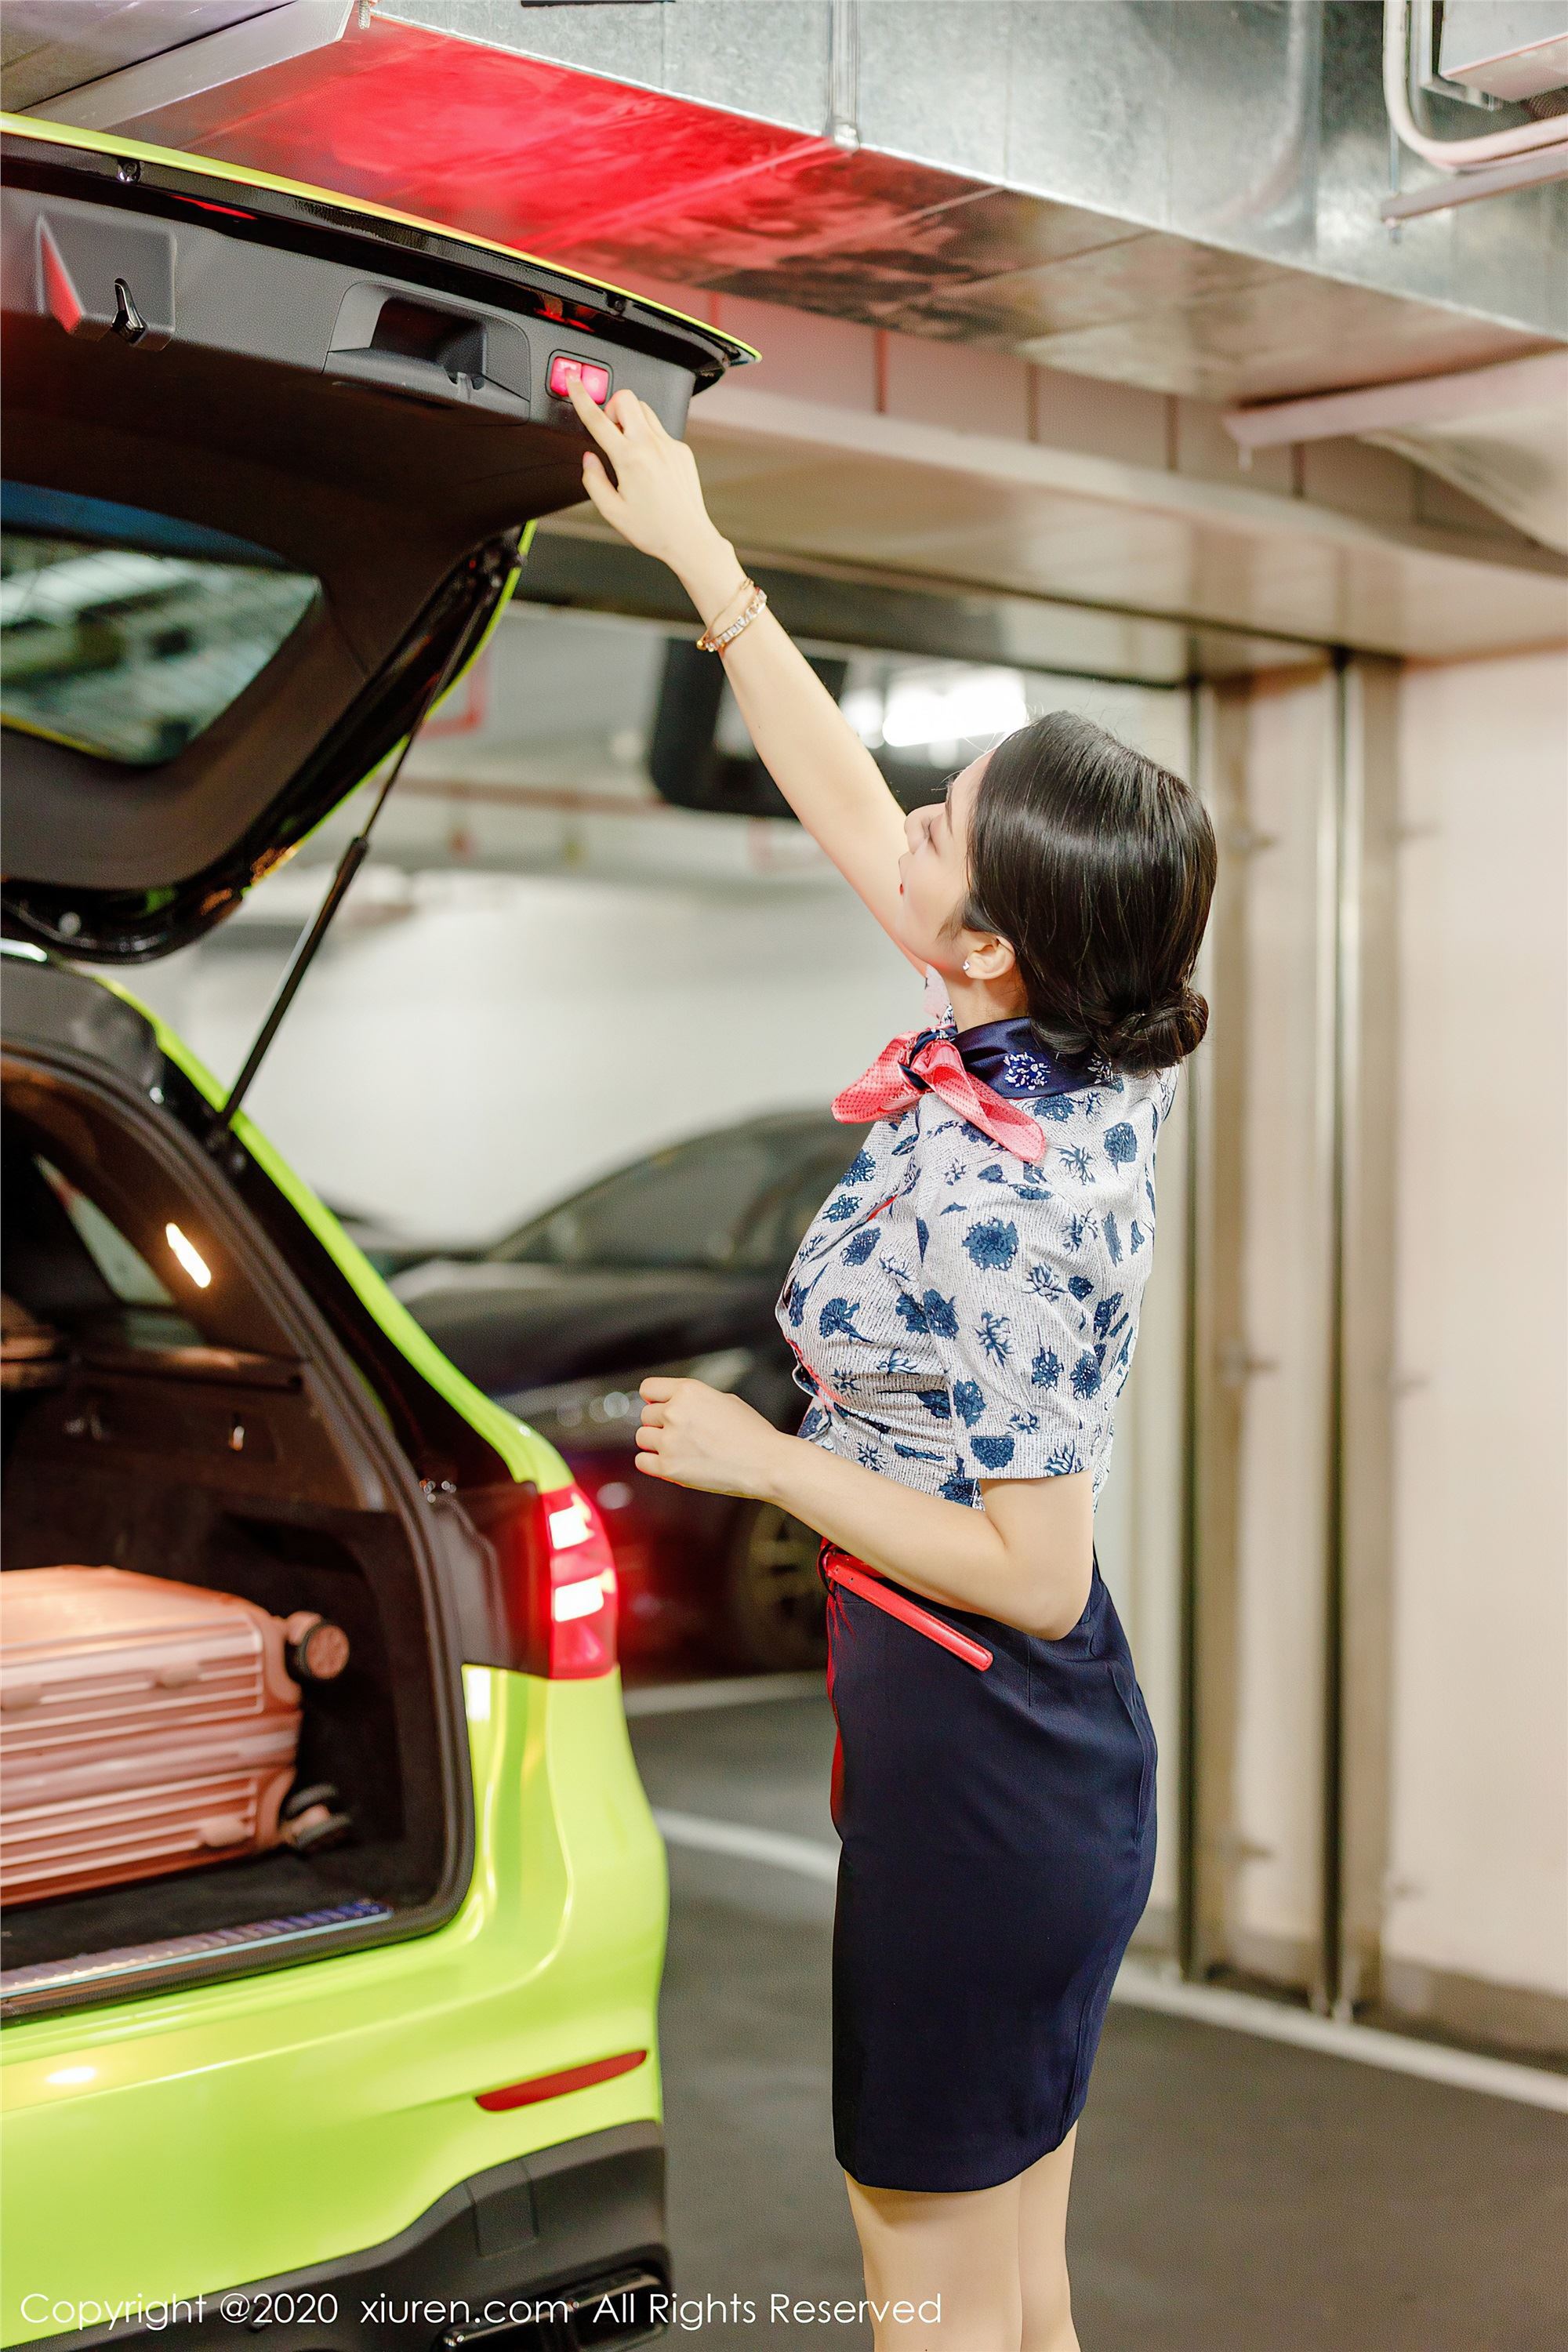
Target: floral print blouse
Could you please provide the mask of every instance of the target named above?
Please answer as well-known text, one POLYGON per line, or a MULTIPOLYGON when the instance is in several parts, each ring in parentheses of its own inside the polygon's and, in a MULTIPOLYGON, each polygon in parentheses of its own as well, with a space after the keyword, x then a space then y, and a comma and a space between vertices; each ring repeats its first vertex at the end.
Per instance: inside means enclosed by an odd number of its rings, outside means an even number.
POLYGON ((960 1054, 999 1074, 990 1081, 1040 1121, 1049 1150, 1032 1165, 962 1118, 933 1091, 875 1125, 804 1237, 777 1305, 780 1328, 797 1358, 795 1379, 812 1399, 799 1434, 847 1458, 946 1499, 978 1506, 981 1481, 1091 1472, 1097 1499, 1110 1468, 1114 1403, 1128 1378, 1153 1244, 1155 1140, 1174 1100, 1176 1072, 1097 1077, 1040 1052, 1023 1022, 955 1034, 960 1054), (1002 1028, 1016 1032, 1021 1050, 998 1054, 1002 1028))

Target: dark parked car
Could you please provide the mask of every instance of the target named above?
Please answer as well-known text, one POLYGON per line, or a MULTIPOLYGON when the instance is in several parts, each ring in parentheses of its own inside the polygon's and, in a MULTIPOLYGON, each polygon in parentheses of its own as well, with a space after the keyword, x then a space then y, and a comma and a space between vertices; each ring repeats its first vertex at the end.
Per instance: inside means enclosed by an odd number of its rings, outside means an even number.
POLYGON ((773 1308, 800 1235, 858 1148, 862 1134, 814 1111, 757 1117, 658 1150, 545 1211, 478 1257, 435 1259, 400 1275, 393 1285, 442 1349, 470 1379, 552 1440, 605 1516, 621 1578, 623 1645, 635 1654, 698 1635, 735 1664, 784 1669, 819 1664, 826 1651, 815 1535, 775 1506, 687 1491, 644 1476, 633 1468, 638 1381, 651 1370, 685 1374, 739 1393, 781 1428, 795 1428, 805 1406, 773 1308))

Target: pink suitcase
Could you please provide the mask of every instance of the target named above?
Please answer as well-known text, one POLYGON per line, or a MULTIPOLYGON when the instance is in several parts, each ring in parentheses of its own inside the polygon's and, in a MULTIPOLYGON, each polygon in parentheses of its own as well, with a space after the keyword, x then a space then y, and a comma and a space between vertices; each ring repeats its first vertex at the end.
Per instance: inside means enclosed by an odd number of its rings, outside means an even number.
POLYGON ((347 1636, 311 1611, 282 1620, 235 1595, 110 1567, 68 1566, 12 1570, 0 1577, 0 1896, 19 1903, 145 1878, 271 1847, 321 1820, 320 1805, 280 1825, 280 1812, 295 1776, 303 1679, 329 1680, 348 1663, 347 1636))

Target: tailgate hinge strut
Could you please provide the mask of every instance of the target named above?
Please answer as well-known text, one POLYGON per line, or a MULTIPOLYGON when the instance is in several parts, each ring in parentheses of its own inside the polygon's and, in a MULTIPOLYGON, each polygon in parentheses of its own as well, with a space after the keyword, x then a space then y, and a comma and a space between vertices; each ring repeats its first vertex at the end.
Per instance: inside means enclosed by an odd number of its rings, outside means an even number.
POLYGON ((315 916, 299 939, 281 982, 247 1057, 207 1137, 208 1148, 218 1153, 229 1140, 233 1121, 310 967, 369 850, 371 835, 413 745, 438 698, 469 647, 466 632, 435 676, 378 790, 363 826, 347 845, 315 916))

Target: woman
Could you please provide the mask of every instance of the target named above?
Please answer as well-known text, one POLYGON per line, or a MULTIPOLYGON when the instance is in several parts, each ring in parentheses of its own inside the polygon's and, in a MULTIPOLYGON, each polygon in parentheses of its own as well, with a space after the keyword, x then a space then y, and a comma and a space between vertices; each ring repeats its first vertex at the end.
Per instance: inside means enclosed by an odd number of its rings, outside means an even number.
POLYGON ((587 496, 631 544, 671 565, 707 625, 758 751, 798 816, 937 995, 927 1028, 896 1043, 834 1106, 871 1133, 802 1242, 778 1310, 811 1403, 797 1438, 780 1433, 739 1399, 689 1380, 647 1379, 637 1466, 655 1478, 776 1503, 823 1534, 837 1745, 832 1807, 842 1846, 833 1948, 833 2115, 881 2352, 1073 2352, 1064 2227, 1075 2132, 1114 1973, 1148 1895, 1153 1859, 1155 1745, 1123 1633, 1093 1557, 1093 1503, 1109 1465, 1112 1402, 1127 1377, 1152 1244, 1154 1139, 1174 1096, 1174 1065, 1203 1038, 1207 1009, 1188 985, 1212 895, 1215 846, 1205 814, 1183 783, 1089 723, 1059 713, 1020 730, 954 778, 942 803, 902 817, 874 763, 706 516, 693 458, 628 392, 600 411, 574 386, 574 404, 597 447, 583 462, 587 496))

